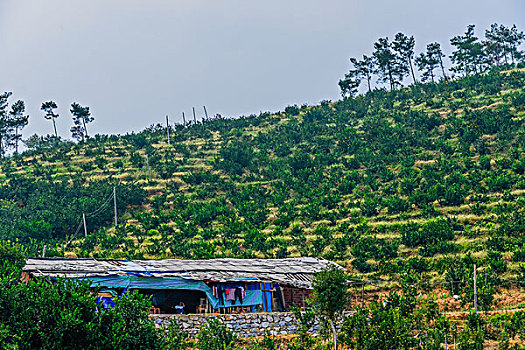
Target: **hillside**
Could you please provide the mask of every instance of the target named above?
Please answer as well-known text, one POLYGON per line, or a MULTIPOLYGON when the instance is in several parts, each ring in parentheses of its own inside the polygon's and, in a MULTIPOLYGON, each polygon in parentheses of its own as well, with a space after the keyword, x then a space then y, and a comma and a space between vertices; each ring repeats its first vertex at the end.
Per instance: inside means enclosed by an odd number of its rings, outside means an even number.
POLYGON ((425 276, 427 281, 457 283, 471 277, 467 265, 474 260, 485 269, 485 282, 500 285, 506 280, 525 280, 525 272, 519 265, 525 258, 525 176, 525 109, 525 70, 493 71, 448 82, 420 84, 391 92, 377 89, 363 96, 312 106, 289 106, 283 112, 230 119, 217 118, 189 126, 176 125, 170 130, 171 142, 168 146, 165 127, 155 125, 135 135, 98 135, 78 144, 48 138, 32 139, 26 152, 2 160, 0 179, 0 238, 23 242, 39 255, 43 244, 47 244, 47 254, 85 257, 176 258, 321 256, 336 261, 371 278, 411 281, 425 276), (119 225, 113 228, 113 185, 117 193, 119 225), (84 238, 82 212, 87 213, 88 235, 84 238))

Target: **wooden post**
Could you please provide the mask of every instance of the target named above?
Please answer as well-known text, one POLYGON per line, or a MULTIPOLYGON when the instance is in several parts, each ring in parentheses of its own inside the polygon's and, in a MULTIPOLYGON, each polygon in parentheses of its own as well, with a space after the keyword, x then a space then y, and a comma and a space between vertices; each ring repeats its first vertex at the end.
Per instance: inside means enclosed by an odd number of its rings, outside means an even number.
POLYGON ((186 126, 186 123, 185 114, 186 113, 182 112, 183 122, 183 126, 186 126))
POLYGON ((47 245, 44 245, 43 248, 42 254, 42 258, 45 258, 47 245))
POLYGON ((362 280, 361 297, 361 303, 363 306, 364 302, 364 280, 362 280))
POLYGON ((474 310, 476 314, 477 312, 477 283, 476 279, 477 277, 476 264, 474 264, 474 310))
POLYGON ((192 108, 194 120, 194 124, 197 124, 196 120, 196 116, 195 109, 193 106, 192 108))
POLYGON ((169 122, 168 115, 166 115, 166 119, 167 133, 167 140, 169 146, 170 144, 170 137, 169 122))
POLYGON ((85 213, 81 214, 83 215, 83 222, 85 237, 87 237, 87 229, 86 220, 85 213))
POLYGON ((117 215, 117 209, 116 192, 116 188, 114 185, 113 189, 113 193, 114 209, 114 222, 116 228, 118 224, 117 215))
POLYGON ((203 107, 206 119, 207 121, 209 119, 206 107, 204 105, 203 107))

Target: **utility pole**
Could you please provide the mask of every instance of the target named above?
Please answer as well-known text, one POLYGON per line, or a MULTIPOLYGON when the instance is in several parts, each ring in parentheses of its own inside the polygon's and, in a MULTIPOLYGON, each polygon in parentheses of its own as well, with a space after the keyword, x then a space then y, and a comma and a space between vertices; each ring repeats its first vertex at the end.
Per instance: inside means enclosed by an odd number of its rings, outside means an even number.
POLYGON ((114 185, 113 189, 113 193, 114 209, 114 220, 115 226, 116 228, 118 224, 117 217, 117 209, 116 192, 116 188, 114 185))
POLYGON ((182 112, 183 122, 183 126, 186 126, 186 123, 185 114, 186 113, 182 112))
POLYGON ((82 214, 83 218, 83 222, 85 237, 87 237, 87 227, 85 213, 82 214))
POLYGON ((208 119, 208 114, 205 106, 203 106, 204 111, 206 119, 207 122, 209 118, 208 119))
POLYGON ((170 137, 169 122, 168 115, 166 115, 166 119, 167 133, 167 140, 169 146, 170 144, 170 137))
POLYGON ((196 120, 196 116, 195 109, 193 106, 192 108, 194 120, 194 124, 197 124, 196 120))
POLYGON ((477 275, 476 268, 476 264, 474 264, 474 310, 476 314, 477 312, 477 279, 476 281, 477 275))

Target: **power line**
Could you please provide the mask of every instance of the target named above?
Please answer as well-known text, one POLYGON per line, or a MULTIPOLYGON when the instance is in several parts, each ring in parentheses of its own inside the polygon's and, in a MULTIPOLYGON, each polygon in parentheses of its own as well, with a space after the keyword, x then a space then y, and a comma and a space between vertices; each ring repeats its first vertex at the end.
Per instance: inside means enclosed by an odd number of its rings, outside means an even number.
POLYGON ((109 203, 113 198, 113 191, 107 198, 105 202, 98 208, 94 211, 86 214, 86 217, 92 217, 96 215, 102 211, 109 203))
POLYGON ((80 230, 83 224, 82 218, 75 232, 71 237, 69 241, 68 241, 64 247, 64 248, 68 246, 70 242, 74 239, 80 230))
MULTIPOLYGON (((115 187, 113 190, 102 205, 98 208, 92 212, 85 214, 83 214, 83 218, 81 218, 78 226, 74 233, 71 237, 66 243, 64 247, 64 248, 68 246, 73 240, 80 231, 81 229, 85 224, 85 218, 90 218, 95 216, 101 212, 110 202, 114 197, 116 194, 115 187)), ((115 203, 116 205, 116 200, 115 203)))

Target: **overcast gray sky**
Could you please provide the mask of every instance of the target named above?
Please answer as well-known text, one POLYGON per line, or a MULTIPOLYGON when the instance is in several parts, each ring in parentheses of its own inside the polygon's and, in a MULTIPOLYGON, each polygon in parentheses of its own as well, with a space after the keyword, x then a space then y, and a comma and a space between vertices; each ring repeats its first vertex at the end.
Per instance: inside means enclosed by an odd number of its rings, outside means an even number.
POLYGON ((44 119, 39 108, 42 101, 52 99, 58 103, 60 116, 57 122, 60 136, 69 137, 72 123, 68 106, 74 101, 90 106, 96 120, 89 128, 90 133, 123 133, 140 130, 153 123, 162 122, 167 113, 173 121, 180 122, 182 110, 191 115, 191 106, 197 107, 199 117, 202 113, 202 105, 206 105, 210 114, 220 113, 229 116, 280 110, 291 104, 313 104, 325 99, 339 99, 338 81, 349 67, 348 57, 369 54, 377 37, 392 36, 400 31, 416 37, 417 51, 421 51, 428 42, 439 41, 448 55, 450 51, 449 38, 464 32, 467 24, 476 23, 478 37, 493 22, 525 28, 525 0, 442 0, 438 1, 412 0, 323 0, 0 0, 0 91, 13 91, 12 101, 23 98, 27 105, 31 120, 23 135, 52 133, 52 124, 44 119))

